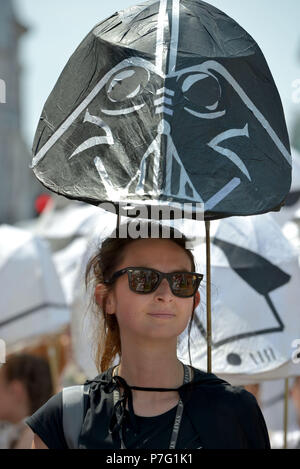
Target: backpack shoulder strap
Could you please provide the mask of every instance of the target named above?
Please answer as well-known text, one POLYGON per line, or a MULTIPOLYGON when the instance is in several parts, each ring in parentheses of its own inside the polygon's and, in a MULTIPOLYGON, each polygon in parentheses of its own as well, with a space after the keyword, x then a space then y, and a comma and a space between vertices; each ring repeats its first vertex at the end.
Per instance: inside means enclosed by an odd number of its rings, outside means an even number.
POLYGON ((69 449, 74 449, 78 448, 78 441, 81 430, 85 412, 87 398, 89 394, 89 384, 80 385, 63 388, 62 393, 62 415, 64 436, 69 449))

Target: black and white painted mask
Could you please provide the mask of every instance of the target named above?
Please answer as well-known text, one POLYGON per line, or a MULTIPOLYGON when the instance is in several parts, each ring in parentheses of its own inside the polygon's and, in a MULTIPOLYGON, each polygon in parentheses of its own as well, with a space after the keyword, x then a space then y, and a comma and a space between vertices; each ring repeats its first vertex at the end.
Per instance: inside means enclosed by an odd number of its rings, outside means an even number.
MULTIPOLYGON (((257 383, 267 379, 300 375, 300 364, 292 359, 300 338, 299 300, 300 271, 297 252, 284 236, 279 226, 270 214, 260 216, 227 218, 213 223, 211 238, 211 277, 212 337, 211 341, 213 372, 233 384, 242 384, 257 383)), ((207 336, 206 299, 206 289, 203 283, 200 287, 201 301, 195 312, 191 333, 190 348, 193 367, 205 370, 207 365, 207 336)), ((196 247, 194 253, 197 271, 206 272, 206 248, 203 236, 203 242, 196 247)), ((181 334, 178 355, 185 363, 189 363, 188 344, 188 329, 181 334)))
POLYGON ((255 41, 233 20, 219 10, 200 0, 152 0, 118 13, 97 25, 78 47, 66 66, 48 100, 43 111, 34 141, 32 168, 40 181, 48 188, 67 197, 98 205, 106 201, 134 201, 146 203, 204 203, 206 219, 212 219, 235 215, 247 215, 263 213, 278 208, 289 191, 291 182, 291 161, 289 141, 280 97, 264 57, 255 41))

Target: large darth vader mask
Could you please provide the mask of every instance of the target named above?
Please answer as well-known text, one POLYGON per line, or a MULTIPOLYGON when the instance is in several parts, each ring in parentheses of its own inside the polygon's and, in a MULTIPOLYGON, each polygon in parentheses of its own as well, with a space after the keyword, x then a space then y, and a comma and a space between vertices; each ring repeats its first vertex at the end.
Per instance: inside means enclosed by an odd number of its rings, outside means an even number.
POLYGON ((150 204, 159 201, 166 204, 195 202, 204 203, 206 218, 263 213, 278 208, 289 191, 291 180, 291 160, 289 142, 280 97, 261 51, 253 39, 234 21, 219 10, 199 0, 155 0, 120 12, 96 26, 75 51, 59 79, 44 108, 35 137, 33 167, 37 177, 48 188, 67 197, 84 201, 97 205, 105 201, 135 201, 150 204))

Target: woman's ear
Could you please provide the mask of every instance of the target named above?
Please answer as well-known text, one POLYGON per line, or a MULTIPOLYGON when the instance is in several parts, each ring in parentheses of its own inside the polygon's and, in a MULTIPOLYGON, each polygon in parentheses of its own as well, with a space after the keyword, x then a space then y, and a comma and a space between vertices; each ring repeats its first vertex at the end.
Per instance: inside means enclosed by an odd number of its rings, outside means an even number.
POLYGON ((103 306, 103 301, 105 297, 105 294, 107 294, 107 290, 106 286, 100 283, 96 285, 94 294, 96 303, 102 308, 103 306))
POLYGON ((200 295, 199 291, 197 291, 194 297, 194 303, 193 307, 194 311, 196 309, 200 302, 200 295))
POLYGON ((113 296, 113 292, 109 290, 107 286, 103 284, 100 283, 96 285, 95 290, 95 299, 97 304, 103 309, 104 305, 104 299, 105 301, 105 313, 108 314, 114 314, 115 312, 115 304, 113 296))

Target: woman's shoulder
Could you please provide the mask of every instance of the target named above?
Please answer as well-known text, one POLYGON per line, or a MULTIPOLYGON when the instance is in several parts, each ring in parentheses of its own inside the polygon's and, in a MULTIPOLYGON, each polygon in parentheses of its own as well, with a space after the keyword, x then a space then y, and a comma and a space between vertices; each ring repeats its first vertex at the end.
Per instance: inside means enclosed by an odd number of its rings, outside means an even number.
POLYGON ((194 381, 196 389, 200 392, 203 391, 207 391, 212 398, 219 396, 223 399, 218 401, 222 403, 222 404, 226 404, 226 402, 231 401, 240 402, 243 406, 248 405, 252 405, 257 403, 255 397, 242 386, 233 385, 213 373, 209 373, 199 369, 193 367, 194 373, 194 381))
POLYGON ((205 371, 192 366, 193 371, 194 375, 193 382, 204 387, 208 386, 214 388, 224 389, 230 387, 234 388, 230 384, 230 383, 219 377, 215 374, 210 372, 205 372, 205 371))
POLYGON ((62 421, 63 416, 62 391, 61 391, 54 395, 44 404, 29 417, 24 422, 30 427, 33 432, 38 435, 49 448, 66 448, 67 446, 64 437, 62 421))
POLYGON ((215 427, 226 422, 226 438, 232 438, 231 444, 237 446, 236 435, 240 435, 244 442, 241 447, 254 448, 270 448, 267 428, 260 408, 254 395, 249 392, 242 386, 234 386, 212 373, 207 373, 201 370, 194 368, 194 390, 193 397, 187 404, 187 410, 196 427, 201 425, 201 421, 210 422, 214 421, 212 435, 215 427))
POLYGON ((263 415, 256 399, 254 395, 248 391, 242 386, 231 385, 231 384, 212 373, 207 373, 201 370, 195 369, 195 385, 196 392, 195 397, 197 397, 198 401, 202 401, 202 406, 205 406, 209 409, 213 409, 221 415, 229 417, 233 417, 240 422, 252 422, 254 426, 259 422, 262 422, 264 427, 265 425, 263 415))
POLYGON ((25 420, 27 424, 32 422, 38 419, 42 416, 46 416, 51 414, 52 416, 55 415, 59 418, 62 414, 62 391, 59 391, 58 393, 54 395, 47 401, 29 417, 25 420))
POLYGON ((52 397, 25 421, 34 433, 38 435, 49 449, 64 449, 69 447, 69 428, 82 425, 81 418, 88 407, 89 396, 93 394, 98 400, 102 394, 102 385, 110 385, 113 366, 107 370, 82 384, 65 387, 59 392, 52 397), (66 429, 68 430, 66 436, 66 429))

